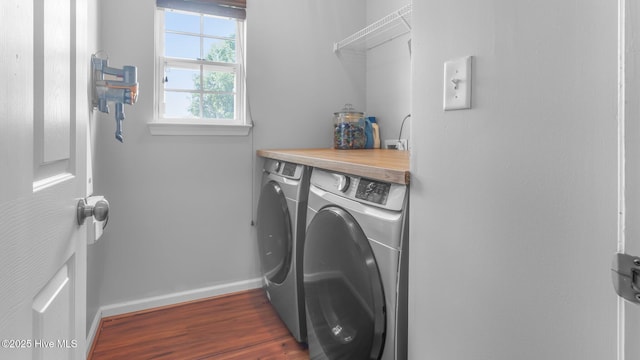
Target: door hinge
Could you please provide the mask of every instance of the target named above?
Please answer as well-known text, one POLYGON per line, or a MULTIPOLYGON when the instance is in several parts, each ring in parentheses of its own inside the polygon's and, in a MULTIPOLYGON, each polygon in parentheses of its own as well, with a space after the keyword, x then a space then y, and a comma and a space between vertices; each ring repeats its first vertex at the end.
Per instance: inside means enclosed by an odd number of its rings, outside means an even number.
POLYGON ((611 270, 612 270, 612 278, 615 290, 618 295, 628 301, 636 304, 640 304, 640 257, 638 257, 622 253, 617 253, 614 257, 611 270))

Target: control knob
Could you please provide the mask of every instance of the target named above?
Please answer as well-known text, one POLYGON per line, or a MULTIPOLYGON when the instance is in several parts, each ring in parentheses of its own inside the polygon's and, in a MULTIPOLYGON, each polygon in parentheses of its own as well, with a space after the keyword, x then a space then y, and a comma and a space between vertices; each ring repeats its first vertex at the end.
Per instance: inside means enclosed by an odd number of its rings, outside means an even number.
POLYGON ((340 174, 334 174, 336 182, 335 184, 337 189, 342 192, 346 192, 349 188, 350 184, 350 179, 348 176, 340 174))

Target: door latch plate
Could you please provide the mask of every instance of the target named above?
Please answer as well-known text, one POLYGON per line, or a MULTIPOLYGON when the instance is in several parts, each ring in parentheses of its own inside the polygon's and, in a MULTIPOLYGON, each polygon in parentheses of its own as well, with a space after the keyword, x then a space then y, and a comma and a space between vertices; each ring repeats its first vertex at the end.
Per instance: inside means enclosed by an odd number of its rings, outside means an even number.
POLYGON ((611 270, 612 270, 612 278, 615 290, 618 295, 628 301, 633 303, 640 304, 640 257, 638 257, 622 253, 618 253, 614 257, 611 270))

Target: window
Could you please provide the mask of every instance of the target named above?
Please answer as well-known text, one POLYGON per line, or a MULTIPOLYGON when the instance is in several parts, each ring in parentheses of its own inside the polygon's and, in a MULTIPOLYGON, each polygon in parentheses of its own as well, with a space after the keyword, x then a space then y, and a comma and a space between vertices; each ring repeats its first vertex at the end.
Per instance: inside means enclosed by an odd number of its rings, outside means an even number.
POLYGON ((245 115, 244 37, 245 33, 244 8, 236 6, 219 6, 220 3, 239 3, 239 0, 204 0, 196 1, 174 0, 157 0, 156 73, 156 121, 150 124, 151 134, 164 134, 171 133, 183 135, 230 134, 247 134, 250 127, 245 115))

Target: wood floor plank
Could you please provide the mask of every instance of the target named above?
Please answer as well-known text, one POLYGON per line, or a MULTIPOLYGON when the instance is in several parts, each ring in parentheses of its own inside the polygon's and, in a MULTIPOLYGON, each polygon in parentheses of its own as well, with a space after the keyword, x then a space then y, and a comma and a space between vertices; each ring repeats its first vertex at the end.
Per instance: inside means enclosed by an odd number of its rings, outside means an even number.
POLYGON ((90 357, 91 360, 132 359, 210 359, 231 360, 264 359, 299 360, 308 359, 308 352, 304 346, 296 342, 269 303, 261 289, 257 289, 158 309, 103 319, 99 327, 90 357))
POLYGON ((299 345, 292 337, 285 337, 278 341, 270 341, 263 344, 259 344, 236 351, 219 355, 212 357, 206 357, 203 359, 212 360, 245 360, 249 359, 272 360, 309 360, 308 350, 299 345))

